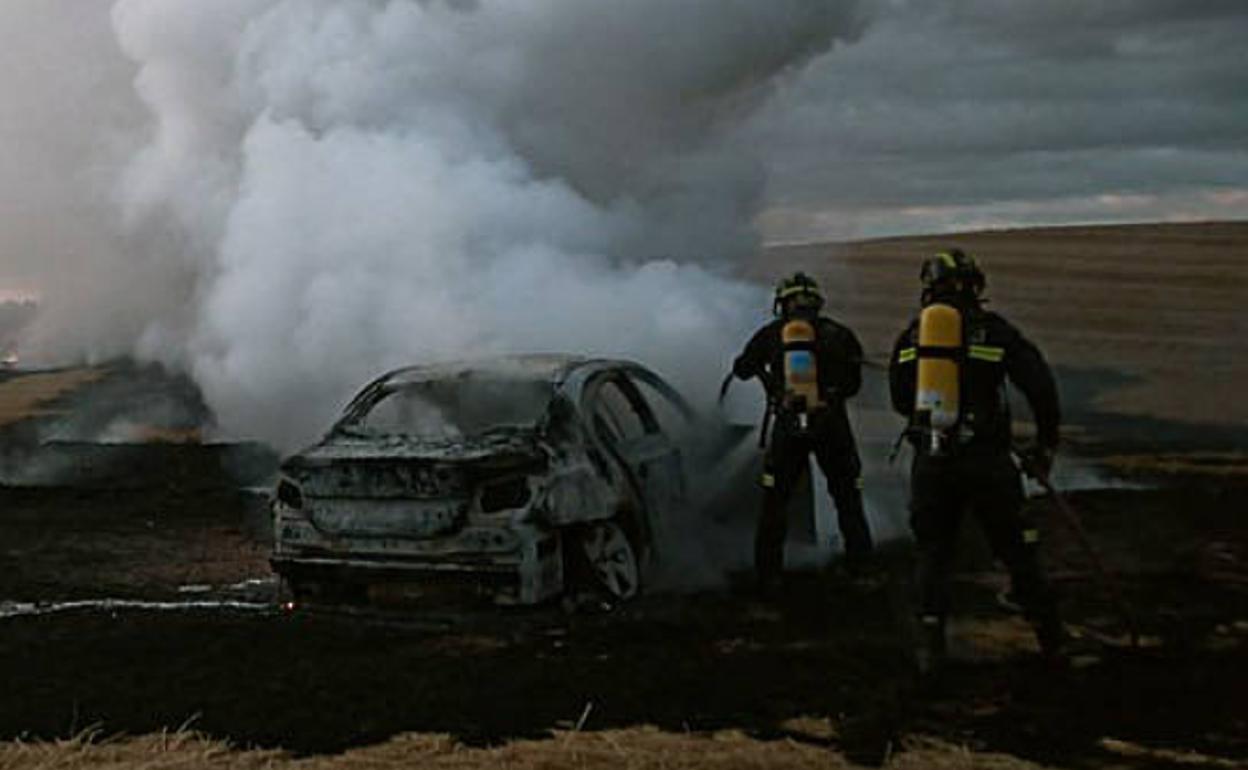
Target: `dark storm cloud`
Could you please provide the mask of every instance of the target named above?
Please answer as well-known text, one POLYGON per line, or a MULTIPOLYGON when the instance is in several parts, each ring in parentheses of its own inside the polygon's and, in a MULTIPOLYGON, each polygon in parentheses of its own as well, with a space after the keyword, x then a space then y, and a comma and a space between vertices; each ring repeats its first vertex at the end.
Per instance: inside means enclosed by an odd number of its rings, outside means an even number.
POLYGON ((1248 77, 1248 2, 1092 1, 1020 2, 949 0, 945 2, 878 3, 875 19, 860 41, 817 60, 785 88, 753 128, 752 140, 770 149, 772 211, 762 219, 772 238, 867 234, 1000 221, 1050 221, 1055 215, 1082 221, 1200 216, 1201 206, 1210 218, 1248 215, 1240 196, 1229 195, 1248 181, 1248 77))

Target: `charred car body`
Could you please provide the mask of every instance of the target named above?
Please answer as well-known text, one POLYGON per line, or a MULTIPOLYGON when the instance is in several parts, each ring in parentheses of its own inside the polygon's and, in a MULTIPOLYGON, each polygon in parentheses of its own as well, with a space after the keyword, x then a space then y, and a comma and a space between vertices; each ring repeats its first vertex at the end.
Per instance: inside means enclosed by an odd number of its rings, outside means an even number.
POLYGON ((440 586, 471 586, 504 603, 534 604, 560 594, 579 577, 620 600, 634 595, 665 518, 680 514, 686 493, 682 457, 675 436, 693 416, 683 399, 657 375, 632 362, 533 355, 401 369, 382 376, 361 390, 323 441, 285 460, 274 498, 275 547, 271 563, 300 600, 353 601, 383 597, 417 599, 440 586))

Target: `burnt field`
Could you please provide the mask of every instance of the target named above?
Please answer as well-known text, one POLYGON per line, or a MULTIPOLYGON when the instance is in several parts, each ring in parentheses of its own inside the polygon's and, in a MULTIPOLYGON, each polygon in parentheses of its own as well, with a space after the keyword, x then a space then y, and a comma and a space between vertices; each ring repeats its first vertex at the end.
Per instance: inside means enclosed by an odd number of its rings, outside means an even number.
MULTIPOLYGON (((284 610, 268 570, 262 498, 246 489, 273 459, 256 449, 186 443, 184 411, 157 427, 129 425, 82 393, 154 389, 146 374, 57 377, 29 384, 47 397, 14 396, 2 426, 7 483, 0 492, 0 767, 110 763, 259 766, 272 764, 639 767, 838 766, 855 763, 910 767, 1229 767, 1248 760, 1248 457, 1242 403, 1218 410, 1216 401, 1244 383, 1242 321, 1229 310, 1245 298, 1244 225, 991 234, 955 240, 982 258, 999 309, 1017 319, 1058 365, 1070 423, 1066 478, 1085 480, 1070 497, 1136 613, 1142 644, 1133 650, 1111 600, 1073 537, 1042 498, 1028 503, 1042 523, 1047 567, 1062 593, 1067 617, 1087 639, 1067 670, 1041 664, 1026 625, 997 602, 1003 579, 968 532, 951 669, 939 682, 920 682, 909 666, 909 556, 904 542, 887 548, 887 578, 872 586, 852 586, 831 573, 798 573, 777 601, 758 602, 741 575, 698 593, 651 594, 614 611, 513 610, 473 607, 400 616, 329 616, 284 610), (1064 281, 1080 301, 1056 318, 1028 298, 1064 281), (55 457, 77 482, 68 485, 29 481, 33 457, 55 457), (82 740, 59 747, 28 743, 84 734, 149 736, 84 750, 82 740), (1123 301, 1117 280, 1143 257, 1151 283, 1123 301), (78 449, 84 435, 122 431, 110 450, 78 449), (1038 273, 1026 254, 1044 254, 1067 269, 1038 273), (47 431, 76 415, 91 427, 53 435, 47 431), (184 727, 200 735, 159 736, 184 727)), ((919 240, 773 250, 755 268, 760 276, 801 266, 830 287, 835 312, 857 326, 876 357, 909 311, 918 260, 935 242, 919 240)))
MULTIPOLYGON (((871 763, 926 738, 1043 763, 1116 766, 1125 751, 1143 766, 1166 766, 1171 750, 1223 758, 1248 757, 1245 678, 1248 674, 1248 545, 1241 519, 1245 480, 1173 475, 1156 488, 1089 491, 1072 496, 1136 608, 1143 636, 1141 649, 1097 645, 1062 672, 1041 665, 1025 624, 996 605, 1000 576, 972 563, 957 588, 962 615, 951 676, 938 686, 922 686, 910 672, 906 650, 905 550, 893 554, 893 583, 861 589, 820 574, 798 575, 782 599, 765 605, 735 586, 693 595, 650 596, 615 612, 567 614, 560 609, 441 611, 412 618, 328 617, 280 610, 266 577, 265 548, 247 533, 248 502, 227 494, 188 497, 176 491, 3 490, 4 593, 41 603, 7 606, 0 636, 0 735, 7 739, 65 737, 94 726, 106 733, 140 735, 185 725, 233 744, 316 754, 372 746, 404 733, 442 733, 473 747, 548 737, 553 729, 622 730, 625 743, 643 725, 680 735, 736 729, 764 759, 772 741, 813 746, 871 763), (63 607, 55 602, 107 598, 124 601, 63 607)), ((1125 643, 1122 627, 1079 550, 1062 530, 1049 528, 1049 562, 1072 622, 1125 643)))

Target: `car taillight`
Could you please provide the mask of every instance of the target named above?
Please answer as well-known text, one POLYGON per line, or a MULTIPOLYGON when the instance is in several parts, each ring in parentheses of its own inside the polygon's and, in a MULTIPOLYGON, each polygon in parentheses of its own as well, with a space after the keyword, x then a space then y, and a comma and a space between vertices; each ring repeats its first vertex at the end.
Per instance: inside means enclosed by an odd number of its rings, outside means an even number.
POLYGON ((480 505, 483 513, 491 513, 523 507, 528 504, 532 494, 527 477, 514 477, 483 485, 481 492, 480 505))
POLYGON ((277 499, 285 505, 293 509, 302 509, 303 505, 303 496, 299 487, 287 480, 283 480, 279 482, 276 493, 277 499))

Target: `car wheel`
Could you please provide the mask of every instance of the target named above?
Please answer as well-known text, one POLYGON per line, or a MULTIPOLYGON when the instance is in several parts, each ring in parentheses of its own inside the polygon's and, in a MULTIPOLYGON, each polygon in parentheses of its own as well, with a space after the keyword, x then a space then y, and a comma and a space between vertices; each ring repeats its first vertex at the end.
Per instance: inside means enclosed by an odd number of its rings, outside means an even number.
POLYGON ((588 575, 596 587, 605 592, 615 601, 631 600, 639 592, 641 584, 641 571, 639 558, 631 540, 624 529, 614 520, 592 522, 577 533, 579 555, 583 557, 588 575))

